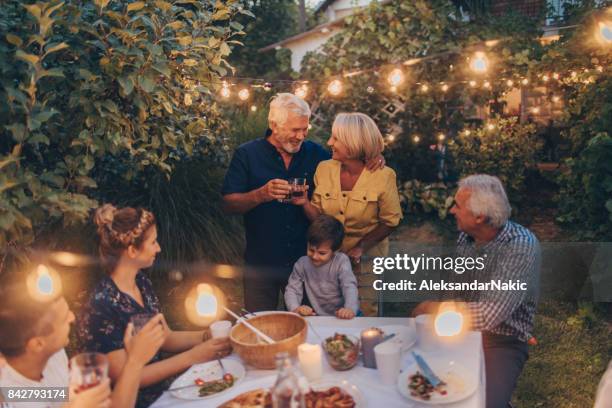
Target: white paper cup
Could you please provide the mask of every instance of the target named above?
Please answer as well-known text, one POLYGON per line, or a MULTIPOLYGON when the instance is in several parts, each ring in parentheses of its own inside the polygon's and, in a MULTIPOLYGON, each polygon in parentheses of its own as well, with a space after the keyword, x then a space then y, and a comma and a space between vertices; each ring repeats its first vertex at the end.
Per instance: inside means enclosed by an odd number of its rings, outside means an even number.
POLYGON ((222 338, 229 337, 230 332, 232 325, 230 321, 224 320, 215 322, 210 325, 210 329, 212 338, 222 338))
POLYGON ((434 319, 433 315, 429 314, 423 314, 415 317, 418 345, 421 350, 428 351, 435 349, 439 346, 439 341, 435 333, 434 328, 434 319))
POLYGON ((395 385, 400 372, 401 356, 401 344, 394 342, 388 342, 388 341, 375 346, 374 349, 375 357, 378 371, 382 381, 386 385, 395 385))

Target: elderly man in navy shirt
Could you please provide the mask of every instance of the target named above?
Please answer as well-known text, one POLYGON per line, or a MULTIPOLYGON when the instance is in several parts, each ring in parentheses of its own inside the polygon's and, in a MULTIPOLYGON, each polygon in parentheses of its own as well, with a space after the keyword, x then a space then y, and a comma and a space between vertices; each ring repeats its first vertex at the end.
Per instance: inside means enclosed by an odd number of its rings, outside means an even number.
MULTIPOLYGON (((280 93, 273 98, 268 116, 269 128, 266 137, 247 142, 236 149, 227 172, 222 191, 224 212, 231 214, 243 214, 246 234, 244 289, 245 307, 250 311, 273 310, 277 308, 279 291, 283 291, 294 264, 306 251, 306 233, 309 223, 301 206, 278 202, 290 193, 289 178, 303 178, 307 180, 309 198, 314 190, 313 177, 317 166, 321 161, 330 159, 330 153, 317 143, 305 140, 308 132, 310 113, 310 108, 304 100, 290 93, 280 93)), ((382 156, 368 164, 368 168, 375 168, 385 164, 382 156)))

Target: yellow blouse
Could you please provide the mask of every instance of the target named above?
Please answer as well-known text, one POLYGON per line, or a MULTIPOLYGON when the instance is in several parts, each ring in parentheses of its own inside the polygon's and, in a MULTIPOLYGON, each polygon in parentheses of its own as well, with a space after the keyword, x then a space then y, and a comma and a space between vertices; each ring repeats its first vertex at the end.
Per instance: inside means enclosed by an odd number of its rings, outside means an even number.
MULTIPOLYGON (((341 169, 341 162, 334 160, 329 160, 319 163, 314 176, 315 189, 312 198, 312 204, 318 208, 322 213, 333 216, 343 224, 345 229, 345 237, 340 251, 346 252, 352 248, 367 234, 373 230, 381 223, 390 227, 394 227, 398 225, 402 217, 399 196, 396 183, 396 173, 388 167, 371 172, 365 168, 351 191, 341 191, 340 175, 341 169)), ((386 256, 388 252, 388 239, 384 239, 366 253, 371 256, 386 256)))

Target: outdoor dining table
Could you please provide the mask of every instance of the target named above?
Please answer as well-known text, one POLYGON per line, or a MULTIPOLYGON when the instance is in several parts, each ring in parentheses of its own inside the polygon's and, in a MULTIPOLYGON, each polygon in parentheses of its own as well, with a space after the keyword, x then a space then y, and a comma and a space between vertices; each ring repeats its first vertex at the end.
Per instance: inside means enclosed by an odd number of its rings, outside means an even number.
MULTIPOLYGON (((469 397, 459 402, 436 406, 450 408, 479 408, 485 406, 485 388, 484 357, 480 332, 469 332, 459 343, 443 346, 430 351, 422 351, 417 344, 411 350, 417 351, 426 359, 430 357, 440 357, 455 361, 474 373, 479 380, 476 392, 469 397)), ((412 407, 417 408, 431 406, 407 400, 399 392, 396 385, 385 385, 381 383, 377 370, 364 367, 362 362, 349 371, 335 371, 323 358, 323 380, 346 380, 359 388, 364 397, 367 407, 372 408, 382 407, 387 408, 412 407)), ((275 370, 260 370, 246 365, 247 376, 230 390, 217 397, 210 397, 203 400, 180 400, 165 392, 152 406, 152 408, 179 407, 183 408, 208 407, 214 408, 244 392, 259 388, 269 388, 275 383, 276 375, 275 370)), ((307 343, 322 343, 317 334, 323 338, 331 336, 336 332, 353 335, 358 337, 363 329, 392 325, 409 325, 412 318, 370 317, 359 317, 349 320, 341 320, 334 317, 313 316, 307 318, 315 330, 308 330, 307 343)), ((408 351, 402 355, 402 368, 406 368, 414 360, 408 351)), ((234 353, 228 358, 240 361, 240 357, 234 353)))

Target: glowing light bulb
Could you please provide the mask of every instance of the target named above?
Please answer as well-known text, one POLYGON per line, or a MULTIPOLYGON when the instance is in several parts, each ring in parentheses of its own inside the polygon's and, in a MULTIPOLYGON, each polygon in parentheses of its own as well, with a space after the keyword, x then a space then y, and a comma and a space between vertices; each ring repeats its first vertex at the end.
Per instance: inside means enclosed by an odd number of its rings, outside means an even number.
POLYGON ((447 84, 443 84, 441 87, 441 89, 443 92, 447 92, 449 90, 449 86, 447 84))
POLYGON ((464 133, 465 136, 469 136, 471 133, 472 132, 468 129, 465 129, 463 133, 464 133))
POLYGON ((514 85, 514 81, 509 79, 509 80, 506 81, 506 83, 508 87, 512 87, 514 85))
POLYGON ((487 71, 488 67, 488 61, 484 52, 480 51, 477 51, 471 61, 470 66, 473 71, 479 73, 483 73, 487 71))
POLYGON ((495 125, 491 123, 487 125, 487 129, 490 130, 490 131, 495 129, 495 125))
POLYGON ((434 324, 436 334, 441 337, 449 337, 459 335, 463 329, 463 325, 464 319, 462 314, 456 311, 452 310, 448 310, 439 314, 436 318, 434 324))
POLYGON ((552 74, 552 77, 556 80, 558 80, 560 78, 559 74, 555 72, 555 73, 552 74))
POLYGON ((195 305, 197 314, 202 317, 209 316, 213 316, 217 313, 218 303, 216 298, 213 293, 212 288, 207 284, 199 284, 197 288, 197 294, 198 292, 196 303, 195 305))
POLYGON ((487 89, 490 89, 491 87, 491 85, 489 81, 485 81, 483 84, 483 87, 487 89))
POLYGON ((545 75, 542 76, 542 80, 545 82, 548 82, 549 80, 549 76, 545 74, 545 75))
POLYGON ((421 91, 424 93, 427 93, 429 89, 429 86, 427 84, 423 84, 421 87, 421 91))
POLYGON ((560 97, 555 95, 555 96, 552 97, 552 100, 554 103, 558 103, 560 101, 560 97))
POLYGON ((443 133, 439 133, 437 137, 438 140, 440 141, 444 141, 446 139, 446 135, 443 133))
POLYGON ((267 92, 271 91, 272 87, 272 84, 268 82, 263 85, 264 92, 265 91, 267 92))
POLYGON ((522 85, 525 85, 529 84, 529 79, 525 78, 521 81, 522 85))
POLYGON ((577 77, 577 73, 576 71, 572 71, 570 74, 571 78, 575 79, 577 77))
POLYGON ((341 81, 337 79, 331 81, 328 86, 327 89, 330 94, 334 96, 338 95, 342 92, 343 86, 341 81))
POLYGON ((395 135, 391 134, 388 134, 387 137, 388 142, 390 142, 391 143, 395 141, 395 135))
POLYGON ((223 86, 220 92, 220 94, 221 96, 226 99, 230 97, 231 93, 229 88, 227 86, 223 86))
POLYGON ((609 22, 599 22, 599 33, 601 38, 604 42, 604 43, 608 44, 612 43, 612 24, 609 22))
POLYGON ((240 100, 245 101, 250 98, 250 91, 246 88, 244 88, 239 91, 238 96, 240 100))
POLYGON ((302 85, 295 90, 295 95, 302 99, 305 99, 307 95, 308 91, 308 89, 306 85, 302 85))
POLYGON ((470 87, 474 88, 475 86, 476 88, 477 83, 475 82, 477 81, 471 80, 469 82, 470 87))
POLYGON ((36 287, 40 294, 47 296, 50 296, 53 292, 53 281, 46 266, 41 264, 37 268, 37 274, 36 287))
POLYGON ((257 107, 256 105, 252 105, 250 109, 252 112, 256 112, 257 111, 257 107))
POLYGON ((540 112, 540 108, 538 107, 533 107, 531 110, 532 113, 535 114, 539 114, 540 112))
POLYGON ((419 143, 420 141, 420 137, 417 135, 416 134, 413 138, 413 142, 415 143, 419 143))
POLYGON ((375 91, 374 87, 370 86, 369 85, 366 89, 366 91, 370 94, 371 94, 375 91))
POLYGON ((389 74, 387 79, 390 85, 396 87, 402 84, 404 80, 404 75, 401 69, 397 68, 392 70, 389 74))

